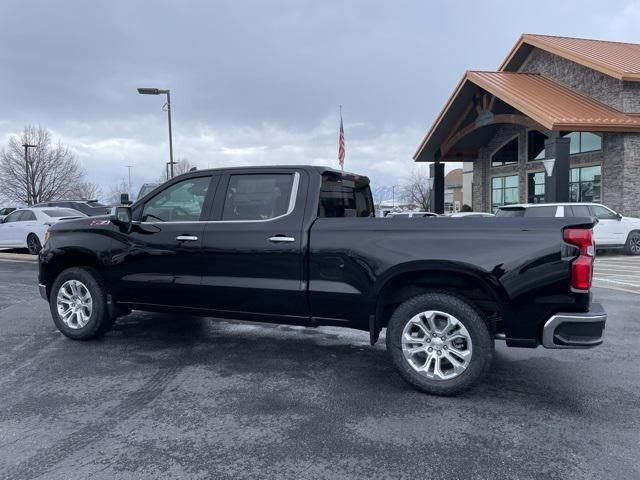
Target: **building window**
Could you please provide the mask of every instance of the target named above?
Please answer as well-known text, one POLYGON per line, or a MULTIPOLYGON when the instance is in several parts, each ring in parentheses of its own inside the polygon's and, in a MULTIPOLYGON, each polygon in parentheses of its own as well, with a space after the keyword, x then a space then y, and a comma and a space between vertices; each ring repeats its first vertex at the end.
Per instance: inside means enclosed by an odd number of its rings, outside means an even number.
MULTIPOLYGON (((602 150, 602 138, 601 134, 589 132, 570 132, 563 135, 564 138, 570 138, 570 155, 590 152, 602 150)), ((548 137, 537 131, 533 130, 528 132, 528 161, 541 160, 545 160, 545 155, 544 142, 548 137)))
POLYGON ((544 142, 548 137, 542 133, 536 130, 530 130, 528 133, 527 145, 528 155, 527 159, 530 161, 543 160, 545 157, 545 147, 544 142))
POLYGON ((514 204, 518 203, 519 194, 518 187, 518 178, 517 174, 512 176, 494 177, 492 179, 492 190, 491 195, 492 211, 495 212, 500 206, 514 204))
POLYGON ((518 137, 516 137, 499 148, 491 157, 491 166, 500 166, 513 164, 517 164, 518 160, 518 156, 519 144, 518 137))
POLYGON ((573 168, 570 171, 570 201, 575 202, 601 202, 601 165, 573 168))
POLYGON ((528 188, 527 193, 528 199, 528 203, 544 203, 545 199, 545 172, 536 172, 534 173, 528 173, 528 188))

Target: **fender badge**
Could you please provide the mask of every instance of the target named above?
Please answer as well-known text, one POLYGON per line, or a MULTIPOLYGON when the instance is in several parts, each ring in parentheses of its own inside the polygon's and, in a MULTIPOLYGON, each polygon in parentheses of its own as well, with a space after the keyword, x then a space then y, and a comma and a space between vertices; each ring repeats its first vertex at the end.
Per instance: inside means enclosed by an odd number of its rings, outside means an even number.
POLYGON ((93 220, 90 222, 90 226, 99 226, 108 225, 110 222, 110 220, 93 220))

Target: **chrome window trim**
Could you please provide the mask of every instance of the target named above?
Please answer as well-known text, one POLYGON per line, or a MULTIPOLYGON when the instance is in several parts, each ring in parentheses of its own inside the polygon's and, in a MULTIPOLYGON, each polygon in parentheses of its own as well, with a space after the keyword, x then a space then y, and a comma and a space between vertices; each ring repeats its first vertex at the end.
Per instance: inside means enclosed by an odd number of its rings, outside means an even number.
MULTIPOLYGON (((138 222, 139 224, 146 225, 156 225, 179 224, 191 224, 196 223, 200 224, 223 223, 262 223, 277 220, 285 217, 291 214, 295 208, 299 186, 300 175, 299 172, 293 172, 293 176, 294 176, 291 189, 291 195, 287 211, 283 214, 269 219, 245 220, 208 220, 186 221, 151 222, 138 222)), ((260 173, 260 175, 266 175, 270 173, 260 173)), ((273 173, 280 175, 283 173, 273 173)), ((251 173, 247 173, 246 175, 251 175, 251 173)), ((237 174, 241 176, 246 174, 237 174)), ((291 175, 291 173, 287 173, 287 175, 291 175)))

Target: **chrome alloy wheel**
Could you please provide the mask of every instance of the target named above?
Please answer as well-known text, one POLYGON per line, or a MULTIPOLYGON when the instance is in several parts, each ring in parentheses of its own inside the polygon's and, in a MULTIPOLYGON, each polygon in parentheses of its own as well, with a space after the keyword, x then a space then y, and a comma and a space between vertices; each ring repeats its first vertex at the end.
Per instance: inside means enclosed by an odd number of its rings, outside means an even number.
POLYGON ((409 320, 403 329, 402 338, 402 350, 405 358, 414 370, 420 374, 434 380, 449 380, 455 378, 465 371, 469 364, 472 356, 472 342, 468 331, 458 319, 447 313, 439 311, 426 311, 416 315, 409 320))
POLYGON ((92 298, 90 293, 86 286, 81 282, 77 280, 67 280, 59 289, 56 300, 57 304, 57 310, 60 318, 67 327, 74 329, 79 329, 85 326, 88 322, 91 316, 92 310, 92 298))
POLYGON ((640 254, 640 235, 636 234, 635 234, 633 235, 632 235, 629 241, 629 248, 632 253, 637 255, 640 254))

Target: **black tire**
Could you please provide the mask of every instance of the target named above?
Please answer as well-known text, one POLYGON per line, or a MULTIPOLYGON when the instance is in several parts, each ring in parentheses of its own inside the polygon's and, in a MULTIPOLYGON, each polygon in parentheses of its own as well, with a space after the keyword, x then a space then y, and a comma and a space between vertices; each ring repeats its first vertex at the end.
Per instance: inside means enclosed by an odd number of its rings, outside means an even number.
POLYGON ((627 240, 624 247, 624 253, 628 255, 640 255, 640 231, 634 231, 629 233, 627 240))
POLYGON ((116 319, 108 314, 107 301, 107 295, 101 278, 95 270, 88 267, 72 267, 59 274, 52 286, 50 296, 50 308, 54 323, 61 333, 74 340, 89 340, 99 337, 109 330, 116 319), (73 328, 63 321, 58 311, 57 299, 60 288, 69 280, 76 280, 82 283, 89 293, 92 301, 91 313, 87 322, 83 327, 73 328))
POLYGON ((456 395, 468 389, 486 375, 492 362, 494 351, 494 342, 491 331, 479 310, 463 298, 447 293, 434 291, 416 296, 404 302, 395 310, 388 323, 386 334, 386 346, 394 366, 402 378, 415 388, 427 393, 445 396, 456 395), (456 318, 468 332, 471 341, 472 353, 466 369, 453 378, 447 379, 438 379, 428 378, 425 373, 420 373, 414 369, 404 355, 401 342, 404 328, 412 318, 420 313, 433 310, 443 312, 456 318))
POLYGON ((27 238, 27 246, 28 250, 31 255, 38 255, 42 248, 40 241, 36 234, 32 233, 30 233, 27 238))

